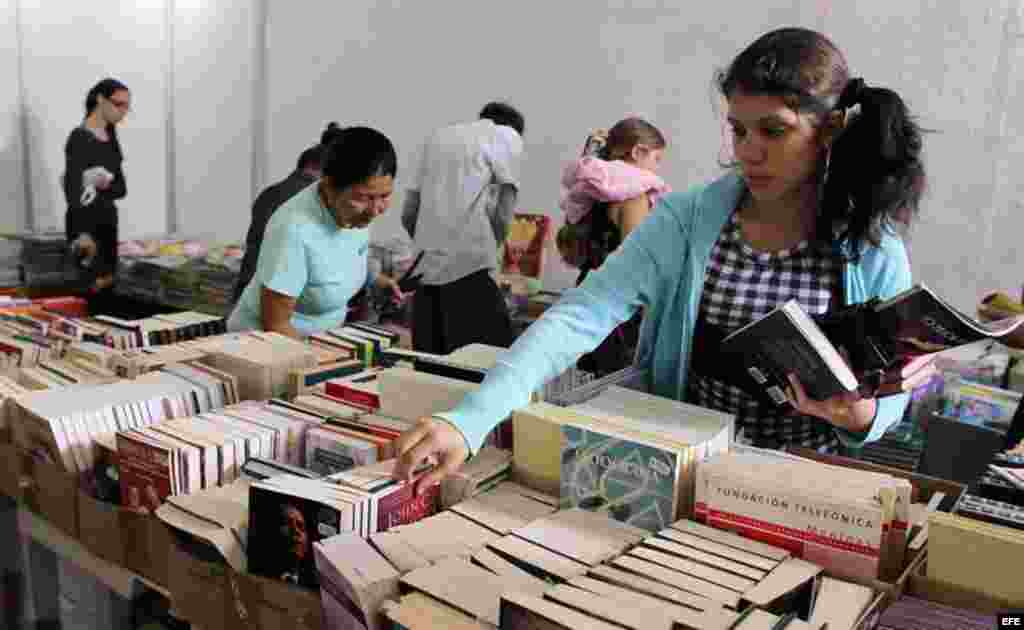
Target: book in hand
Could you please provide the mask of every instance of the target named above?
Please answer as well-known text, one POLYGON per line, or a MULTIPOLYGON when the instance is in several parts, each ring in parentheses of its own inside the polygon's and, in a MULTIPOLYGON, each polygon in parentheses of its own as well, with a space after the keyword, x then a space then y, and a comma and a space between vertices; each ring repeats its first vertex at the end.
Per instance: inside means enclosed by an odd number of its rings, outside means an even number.
POLYGON ((873 307, 878 319, 878 327, 889 334, 882 341, 885 348, 897 358, 939 352, 986 339, 1003 339, 1018 329, 1024 322, 1024 314, 989 322, 981 322, 961 312, 949 304, 924 284, 918 284, 888 300, 876 303, 873 307))
POLYGON ((919 284, 887 300, 875 299, 812 318, 792 299, 766 315, 729 335, 722 342, 723 359, 736 359, 748 378, 778 405, 787 404, 788 374, 795 373, 811 399, 823 400, 844 392, 858 391, 868 398, 902 393, 902 382, 927 365, 935 354, 987 339, 1004 339, 1024 324, 1024 314, 992 322, 980 322, 958 311, 925 285, 919 284), (847 354, 846 359, 838 353, 841 347, 847 354))
POLYGON ((788 374, 795 374, 811 399, 824 400, 845 392, 858 390, 858 379, 839 352, 822 330, 795 300, 790 300, 764 316, 726 336, 721 345, 723 360, 736 360, 756 387, 760 387, 775 404, 784 405, 790 403, 786 392, 789 386, 788 374))

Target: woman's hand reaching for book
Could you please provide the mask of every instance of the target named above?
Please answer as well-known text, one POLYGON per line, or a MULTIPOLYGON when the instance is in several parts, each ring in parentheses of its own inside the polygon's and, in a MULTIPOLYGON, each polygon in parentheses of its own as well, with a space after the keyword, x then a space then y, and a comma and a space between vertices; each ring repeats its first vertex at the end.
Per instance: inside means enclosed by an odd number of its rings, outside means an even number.
POLYGON ((397 480, 415 483, 414 491, 416 495, 458 470, 466 460, 469 453, 465 437, 456 427, 447 421, 436 417, 425 417, 420 419, 414 427, 400 436, 396 444, 397 460, 393 475, 397 480), (433 467, 418 475, 414 474, 422 465, 432 459, 437 463, 433 467))

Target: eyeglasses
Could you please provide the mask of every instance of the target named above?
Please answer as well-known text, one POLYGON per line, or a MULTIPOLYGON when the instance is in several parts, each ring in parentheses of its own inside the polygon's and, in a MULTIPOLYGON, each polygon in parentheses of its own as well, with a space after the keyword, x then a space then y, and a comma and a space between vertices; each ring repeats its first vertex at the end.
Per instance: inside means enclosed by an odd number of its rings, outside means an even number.
POLYGON ((112 99, 108 99, 111 104, 115 107, 121 110, 126 110, 126 111, 131 109, 131 105, 129 101, 123 101, 112 99))

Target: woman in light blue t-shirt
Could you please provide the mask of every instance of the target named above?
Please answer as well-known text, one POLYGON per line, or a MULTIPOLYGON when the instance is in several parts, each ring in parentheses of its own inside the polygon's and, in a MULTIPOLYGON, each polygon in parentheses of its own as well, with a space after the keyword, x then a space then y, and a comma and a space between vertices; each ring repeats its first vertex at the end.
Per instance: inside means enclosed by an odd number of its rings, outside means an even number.
POLYGON ((228 328, 233 331, 259 329, 301 338, 342 324, 345 320, 349 300, 363 287, 373 284, 392 291, 398 299, 403 298, 394 279, 375 271, 368 262, 369 224, 389 207, 397 168, 396 153, 390 140, 378 131, 363 126, 342 129, 325 151, 323 177, 288 201, 276 211, 267 226, 255 273, 229 319, 228 328))

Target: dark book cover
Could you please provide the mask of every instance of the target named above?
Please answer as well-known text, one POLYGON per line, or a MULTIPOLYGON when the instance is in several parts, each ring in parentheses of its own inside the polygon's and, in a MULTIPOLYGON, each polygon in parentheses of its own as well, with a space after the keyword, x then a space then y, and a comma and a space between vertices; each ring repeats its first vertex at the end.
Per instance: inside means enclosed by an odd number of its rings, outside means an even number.
POLYGON ((899 358, 937 352, 987 339, 1000 339, 1014 332, 1024 321, 1023 315, 990 322, 981 322, 970 317, 950 305, 925 285, 918 284, 894 297, 875 305, 879 329, 886 332, 888 336, 883 343, 892 354, 899 358))
POLYGON ((809 397, 816 400, 824 400, 842 393, 857 390, 858 380, 835 347, 795 300, 790 300, 761 318, 726 336, 722 343, 723 360, 736 361, 736 369, 744 372, 743 379, 749 383, 748 388, 759 388, 777 405, 789 404, 786 392, 789 385, 788 374, 795 373, 809 397))
POLYGON ((248 567, 249 573, 310 588, 319 588, 319 576, 315 566, 313 543, 336 535, 342 531, 343 516, 338 509, 321 503, 313 499, 288 494, 285 490, 253 485, 249 494, 248 567))

